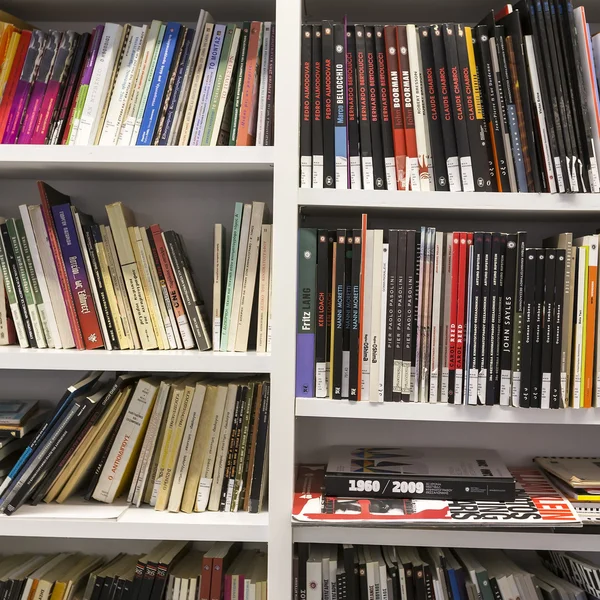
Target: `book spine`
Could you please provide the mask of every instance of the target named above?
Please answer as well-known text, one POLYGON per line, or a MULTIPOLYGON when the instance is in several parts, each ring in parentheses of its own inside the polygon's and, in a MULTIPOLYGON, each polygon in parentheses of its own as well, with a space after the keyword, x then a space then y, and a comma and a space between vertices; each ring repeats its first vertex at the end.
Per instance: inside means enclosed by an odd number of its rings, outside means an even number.
POLYGON ((324 21, 322 27, 322 84, 323 120, 323 188, 336 188, 335 129, 334 104, 334 60, 335 56, 334 47, 334 31, 332 22, 324 21))
POLYGON ((501 342, 500 367, 500 405, 510 406, 512 392, 511 373, 513 346, 514 312, 515 300, 518 250, 516 234, 508 234, 506 244, 505 274, 503 285, 504 292, 502 299, 500 344, 501 342))
POLYGON ((473 232, 472 269, 471 282, 470 286, 471 298, 470 337, 469 335, 470 346, 470 355, 467 364, 469 385, 466 386, 467 394, 465 404, 478 405, 478 395, 479 375, 480 357, 482 350, 480 343, 481 333, 482 282, 483 268, 483 254, 484 236, 483 232, 473 232))
POLYGON ((343 331, 342 388, 342 399, 349 400, 350 376, 350 341, 352 326, 352 298, 353 294, 352 283, 352 262, 354 250, 352 230, 346 230, 345 255, 344 280, 344 322, 343 331))
POLYGON ((360 143, 357 88, 356 55, 356 33, 354 27, 347 27, 346 38, 346 55, 347 107, 348 151, 349 187, 352 189, 361 189, 362 185, 361 176, 360 143))
POLYGON ((364 255, 362 269, 363 275, 361 280, 362 296, 360 320, 361 320, 361 343, 360 347, 361 357, 360 363, 361 367, 361 371, 360 400, 370 401, 370 379, 371 367, 370 360, 371 350, 370 346, 371 342, 371 330, 373 275, 374 234, 373 230, 367 230, 363 232, 364 255))
POLYGON ((370 402, 379 402, 379 381, 381 349, 381 302, 382 280, 383 244, 383 230, 378 229, 373 231, 373 250, 371 266, 372 273, 371 277, 371 293, 369 355, 368 353, 369 367, 369 398, 370 402))
POLYGON ((322 49, 322 26, 318 25, 313 25, 312 31, 311 84, 311 94, 310 98, 311 106, 311 146, 312 168, 312 188, 323 188, 324 182, 324 158, 323 135, 323 72, 322 49))
POLYGON ((214 351, 219 351, 220 349, 222 306, 223 274, 223 264, 224 254, 223 250, 224 238, 224 230, 222 224, 215 224, 214 229, 213 262, 213 318, 212 343, 214 351))
POLYGON ((499 233, 493 233, 492 237, 489 290, 489 298, 488 307, 489 311, 487 327, 488 333, 487 337, 488 345, 487 351, 489 355, 487 361, 486 404, 491 405, 497 404, 495 380, 494 374, 498 358, 497 345, 497 340, 499 316, 500 288, 501 237, 499 233))
POLYGON ((346 48, 346 27, 338 22, 334 26, 334 56, 333 67, 335 71, 332 76, 335 82, 335 99, 333 103, 335 167, 335 188, 340 189, 349 189, 348 168, 348 110, 347 89, 346 48))
POLYGON ((418 234, 414 231, 407 231, 405 279, 404 322, 402 328, 403 333, 402 368, 402 401, 407 402, 411 400, 412 392, 414 384, 414 379, 411 372, 412 371, 413 343, 415 336, 413 332, 416 328, 415 317, 416 319, 416 299, 418 287, 418 277, 416 272, 419 241, 417 239, 418 234))
POLYGON ((435 403, 439 402, 441 387, 441 368, 443 329, 444 299, 443 294, 444 290, 445 260, 445 246, 444 233, 440 232, 436 232, 433 262, 433 275, 432 308, 430 343, 429 386, 427 393, 427 398, 430 403, 435 403))
POLYGON ((269 59, 271 51, 271 47, 274 42, 273 29, 273 22, 264 22, 264 28, 263 43, 261 60, 260 79, 260 86, 258 96, 257 121, 256 132, 256 146, 264 146, 266 126, 267 96, 267 91, 269 83, 269 68, 270 66, 269 59))
POLYGON ((449 375, 450 353, 450 328, 452 320, 452 277, 453 255, 454 247, 453 240, 454 234, 450 232, 445 235, 444 281, 444 304, 443 327, 441 341, 441 365, 440 402, 444 403, 448 403, 449 399, 449 375))
POLYGON ((385 365, 384 388, 384 401, 389 402, 393 401, 394 373, 395 336, 397 285, 399 231, 395 229, 391 229, 388 234, 389 236, 389 251, 387 287, 387 295, 385 301, 385 365))
POLYGON ((536 274, 534 296, 534 314, 533 337, 533 345, 531 367, 531 399, 530 406, 533 408, 541 408, 541 401, 543 378, 542 365, 543 343, 544 298, 544 290, 545 272, 547 268, 545 259, 546 255, 545 250, 539 249, 536 253, 536 274))
POLYGON ((552 361, 553 339, 554 332, 553 323, 554 300, 555 294, 556 262, 556 249, 547 249, 545 259, 544 289, 543 308, 542 331, 541 382, 540 403, 540 408, 551 409, 552 375, 552 361))
POLYGON ((455 385, 454 404, 462 404, 463 400, 462 396, 465 360, 465 325, 467 288, 469 243, 473 241, 469 234, 460 232, 460 239, 459 261, 458 280, 458 293, 456 323, 456 372, 455 385))
POLYGON ((319 230, 317 240, 317 276, 316 283, 317 287, 316 306, 315 360, 316 397, 323 398, 327 397, 328 392, 327 351, 327 310, 328 304, 327 299, 329 291, 329 284, 328 275, 329 271, 328 256, 328 230, 319 230))
POLYGON ((246 65, 248 59, 249 41, 250 36, 251 22, 243 22, 239 64, 236 76, 236 83, 233 98, 233 102, 229 140, 229 145, 236 146, 239 127, 239 121, 245 77, 246 65))
POLYGON ((299 233, 299 282, 298 289, 296 371, 296 397, 313 397, 315 382, 314 364, 315 346, 315 296, 316 274, 316 254, 317 250, 316 231, 311 229, 301 229, 299 233))
POLYGON ((392 398, 394 402, 398 402, 402 400, 403 377, 403 358, 405 313, 406 265, 407 242, 408 232, 400 229, 398 237, 397 271, 396 278, 396 301, 394 319, 394 365, 392 398))
POLYGON ((303 25, 302 30, 301 59, 302 78, 301 93, 300 151, 300 188, 312 188, 312 171, 313 167, 312 162, 312 99, 313 81, 312 42, 313 26, 309 25, 303 25))
POLYGON ((457 349, 458 305, 460 292, 459 285, 460 243, 460 232, 454 232, 452 240, 453 248, 452 252, 451 279, 452 288, 449 326, 448 355, 448 402, 455 403, 457 358, 457 349))
POLYGON ((524 309, 526 246, 526 234, 520 231, 517 235, 517 267, 513 325, 512 371, 512 380, 511 403, 514 406, 519 406, 522 356, 522 348, 524 309))
POLYGON ((368 190, 374 189, 374 168, 371 137, 371 123, 369 105, 369 90, 367 68, 367 55, 365 33, 365 27, 361 25, 355 25, 356 48, 357 82, 358 116, 360 139, 360 147, 362 182, 362 188, 368 190))
POLYGON ((269 66, 267 72, 268 77, 266 94, 267 100, 265 119, 265 125, 264 146, 274 146, 274 123, 275 115, 274 111, 275 89, 275 60, 276 38, 276 25, 272 22, 271 31, 271 38, 270 51, 268 56, 269 66))
POLYGON ((551 376, 550 409, 558 409, 562 407, 561 388, 561 374, 562 342, 564 311, 566 259, 566 251, 563 249, 555 249, 556 258, 555 279, 555 291, 554 304, 552 318, 552 355, 551 376))
POLYGON ((360 229, 354 229, 352 232, 353 236, 352 247, 352 263, 351 280, 352 297, 350 327, 350 337, 349 344, 350 348, 349 363, 349 399, 354 401, 358 400, 358 394, 360 386, 361 373, 359 369, 359 358, 361 342, 360 335, 361 286, 362 246, 362 233, 360 229))
POLYGON ((248 486, 250 490, 248 504, 248 513, 258 513, 261 509, 262 499, 265 489, 265 477, 267 470, 267 459, 266 454, 268 438, 269 420, 270 390, 269 383, 263 384, 263 393, 259 416, 257 439, 254 467, 252 473, 252 477, 250 486, 248 486))
POLYGON ((591 408, 594 383, 594 351, 596 346, 595 335, 597 311, 598 259, 598 247, 599 239, 598 235, 588 235, 588 276, 586 306, 586 313, 587 317, 586 328, 585 362, 584 383, 584 408, 591 408))
POLYGON ((527 249, 525 257, 524 290, 523 303, 523 332, 521 358, 521 371, 519 405, 523 408, 529 408, 531 404, 532 366, 533 341, 535 322, 535 288, 537 261, 537 254, 535 249, 527 249))
POLYGON ((367 102, 370 121, 371 141, 371 148, 373 160, 374 184, 374 189, 378 189, 382 190, 386 189, 386 178, 383 148, 381 117, 378 103, 377 80, 377 71, 375 39, 375 28, 368 25, 365 29, 366 59, 367 91, 367 102))
POLYGON ((487 396, 487 382, 489 370, 489 362, 491 353, 490 346, 491 297, 492 269, 493 258, 492 253, 492 233, 483 233, 483 240, 482 270, 481 281, 481 317, 480 338, 479 371, 477 388, 478 404, 486 405, 488 403, 487 396))

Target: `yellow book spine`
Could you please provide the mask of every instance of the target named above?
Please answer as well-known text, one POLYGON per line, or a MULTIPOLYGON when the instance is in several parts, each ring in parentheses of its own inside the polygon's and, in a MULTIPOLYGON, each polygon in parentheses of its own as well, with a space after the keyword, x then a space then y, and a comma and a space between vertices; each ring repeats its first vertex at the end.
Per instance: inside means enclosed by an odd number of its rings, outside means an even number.
POLYGON ((21 35, 21 33, 17 31, 13 31, 9 42, 7 48, 6 54, 0 70, 0 100, 1 100, 10 74, 21 35))
POLYGON ((50 600, 62 600, 68 585, 64 582, 57 581, 54 585, 52 592, 50 596, 50 600))
POLYGON ((472 90, 475 112, 477 120, 483 120, 484 116, 481 95, 481 91, 478 73, 476 64, 474 47, 471 27, 464 27, 465 37, 465 41, 467 48, 469 67, 471 78, 472 90))

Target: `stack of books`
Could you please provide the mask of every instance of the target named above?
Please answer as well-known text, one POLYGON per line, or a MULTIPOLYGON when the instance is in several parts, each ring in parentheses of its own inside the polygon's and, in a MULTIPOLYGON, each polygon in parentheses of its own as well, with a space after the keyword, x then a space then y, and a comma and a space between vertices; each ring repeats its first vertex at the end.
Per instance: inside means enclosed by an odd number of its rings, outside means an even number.
POLYGON ((600 459, 596 458, 568 457, 535 457, 535 462, 552 482, 569 500, 584 522, 588 521, 597 523, 600 516, 600 459))
POLYGON ((367 600, 373 596, 370 592, 375 591, 375 597, 393 599, 431 598, 435 599, 456 598, 509 600, 516 597, 526 600, 536 600, 540 597, 583 600, 589 597, 597 597, 599 587, 596 583, 599 567, 588 560, 561 552, 544 553, 526 552, 513 557, 501 550, 482 550, 353 545, 298 544, 294 551, 294 600, 325 600, 329 598, 367 600), (565 561, 581 566, 571 572, 564 568, 565 561), (545 557, 552 554, 552 563, 545 557))
POLYGON ((63 553, 50 555, 34 554, 15 555, 1 558, 0 569, 3 574, 1 585, 4 592, 15 598, 28 598, 31 594, 41 599, 65 600, 105 598, 151 600, 223 597, 210 595, 213 589, 229 598, 233 587, 239 600, 254 598, 266 600, 267 576, 266 570, 267 558, 265 553, 255 550, 242 549, 239 543, 215 542, 206 552, 193 549, 190 542, 161 542, 146 555, 119 554, 109 557, 76 553, 63 553))
POLYGON ((257 378, 228 382, 195 375, 171 379, 124 374, 114 379, 95 371, 70 386, 0 486, 0 510, 9 516, 25 503, 63 502, 77 492, 85 494, 85 498, 110 503, 127 493, 127 501, 136 506, 147 503, 156 510, 173 512, 238 511, 259 512, 262 508, 266 489, 270 388, 269 381, 257 378))
POLYGON ((384 402, 407 402, 494 405, 547 409, 600 407, 600 338, 596 332, 598 320, 597 286, 600 237, 596 234, 576 237, 570 232, 543 239, 543 247, 532 247, 527 232, 439 231, 430 226, 415 230, 367 228, 367 216, 363 214, 362 229, 300 229, 297 329, 297 396, 384 402))
POLYGON ((540 470, 529 468, 507 468, 495 452, 484 450, 393 448, 333 448, 327 465, 301 465, 298 470, 292 515, 294 520, 307 523, 352 524, 375 526, 396 525, 411 525, 478 528, 482 526, 507 527, 553 527, 568 526, 581 527, 581 520, 572 506, 540 470))
POLYGON ((351 25, 330 21, 302 26, 301 77, 300 186, 306 188, 321 188, 416 191, 565 192, 600 192, 598 157, 600 150, 600 122, 598 82, 600 78, 600 36, 592 39, 583 6, 574 9, 571 0, 520 0, 487 14, 477 26, 448 23, 425 25, 351 25))
POLYGON ((3 144, 53 144, 122 146, 141 145, 218 146, 268 146, 273 144, 274 98, 275 25, 270 22, 253 22, 216 24, 210 14, 202 9, 195 30, 174 22, 153 21, 148 25, 100 24, 89 33, 36 29, 3 13, 0 18, 0 139, 3 144))
MULTIPOLYGON (((174 231, 163 231, 157 223, 149 227, 136 227, 133 213, 120 202, 106 206, 109 225, 97 224, 92 217, 75 209, 68 197, 43 182, 38 182, 42 205, 20 205, 20 218, 0 219, 0 345, 19 343, 22 348, 133 349, 210 349, 212 345, 211 323, 202 295, 195 284, 191 265, 181 237, 174 231)), ((221 350, 247 351, 252 323, 259 321, 258 333, 261 350, 267 351, 270 275, 270 226, 263 226, 264 203, 256 202, 244 210, 242 237, 235 238, 227 281, 227 294, 215 300, 215 308, 224 304, 225 325, 221 350), (256 304, 254 290, 258 276, 260 293, 256 304), (260 318, 256 313, 255 304, 260 307, 260 318)), ((215 288, 220 290, 224 279, 221 272, 224 255, 222 229, 219 244, 219 264, 215 269, 215 288)), ((215 314, 215 322, 220 329, 220 316, 215 314)), ((237 207, 236 219, 243 211, 237 207)))

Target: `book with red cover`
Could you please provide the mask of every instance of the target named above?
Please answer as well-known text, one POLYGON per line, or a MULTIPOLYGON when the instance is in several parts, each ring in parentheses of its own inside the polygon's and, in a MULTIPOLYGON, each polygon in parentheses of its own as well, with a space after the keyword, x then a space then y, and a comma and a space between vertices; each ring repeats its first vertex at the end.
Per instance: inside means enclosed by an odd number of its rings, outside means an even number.
POLYGON ((465 322, 467 298, 467 286, 469 246, 472 245, 473 235, 461 231, 460 238, 457 309, 456 318, 456 373, 454 403, 459 404, 463 403, 464 352, 465 346, 465 322))
POLYGON ((12 104, 21 73, 25 60, 32 35, 31 31, 22 31, 21 36, 15 55, 8 80, 6 84, 0 105, 0 138, 3 137, 12 104))
POLYGON ((40 193, 42 212, 54 260, 57 270, 61 289, 65 303, 69 322, 73 335, 77 349, 85 349, 85 345, 75 305, 70 289, 69 282, 58 239, 54 224, 51 207, 53 203, 62 202, 63 195, 59 192, 44 182, 38 181, 38 188, 40 193))
POLYGON ((233 543, 218 549, 213 559, 212 570, 210 596, 210 600, 222 600, 224 588, 224 575, 227 570, 241 549, 241 543, 233 543))

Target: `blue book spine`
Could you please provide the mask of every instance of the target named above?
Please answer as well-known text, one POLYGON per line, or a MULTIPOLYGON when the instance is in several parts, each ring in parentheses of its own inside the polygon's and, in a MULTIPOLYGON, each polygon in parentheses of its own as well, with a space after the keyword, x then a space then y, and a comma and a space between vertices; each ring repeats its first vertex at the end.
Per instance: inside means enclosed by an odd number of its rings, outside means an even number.
POLYGON ((221 52, 226 30, 226 25, 216 25, 214 31, 207 62, 205 69, 204 78, 196 112, 194 124, 190 144, 196 146, 200 145, 206 122, 219 62, 221 52))
POLYGON ((156 68, 153 77, 148 99, 144 112, 137 140, 135 145, 151 145, 158 119, 167 82, 171 64, 173 58, 178 37, 181 27, 178 23, 169 22, 166 27, 165 33, 161 47, 156 68))
POLYGON ((300 229, 299 233, 297 319, 296 375, 296 397, 313 397, 315 393, 315 347, 316 325, 316 267, 317 233, 315 229, 300 229))
POLYGON ((334 58, 335 70, 334 79, 335 83, 334 136, 335 159, 336 189, 348 189, 348 158, 347 153, 348 149, 347 126, 346 71, 346 29, 343 24, 337 23, 334 26, 334 58))
POLYGON ((158 145, 167 145, 172 127, 174 122, 177 106, 181 92, 184 77, 190 57, 193 38, 195 33, 193 29, 188 29, 184 41, 182 55, 177 72, 175 81, 161 136, 158 145))
POLYGON ((461 595, 459 589, 458 583, 455 570, 451 568, 447 569, 451 590, 451 595, 454 600, 461 600, 461 595))

